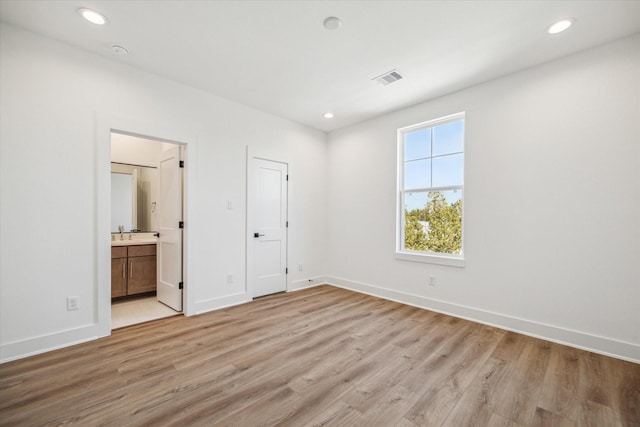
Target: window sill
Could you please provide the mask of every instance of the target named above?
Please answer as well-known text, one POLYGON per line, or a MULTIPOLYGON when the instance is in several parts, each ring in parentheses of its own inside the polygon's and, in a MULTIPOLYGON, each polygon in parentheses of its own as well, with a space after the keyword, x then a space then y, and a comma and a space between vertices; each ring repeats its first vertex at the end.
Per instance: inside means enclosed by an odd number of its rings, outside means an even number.
POLYGON ((464 268, 465 264, 465 260, 461 257, 451 256, 432 254, 425 254, 402 252, 396 252, 396 259, 408 261, 418 262, 442 265, 464 268))

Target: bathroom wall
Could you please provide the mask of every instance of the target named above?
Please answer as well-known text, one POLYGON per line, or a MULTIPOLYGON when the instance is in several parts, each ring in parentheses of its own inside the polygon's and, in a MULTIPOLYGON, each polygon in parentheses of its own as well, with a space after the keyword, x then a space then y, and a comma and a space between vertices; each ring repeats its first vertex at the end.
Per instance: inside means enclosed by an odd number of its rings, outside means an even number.
POLYGON ((138 216, 137 228, 143 231, 156 231, 157 212, 154 208, 153 202, 157 202, 157 169, 162 151, 165 145, 171 147, 171 144, 139 137, 111 132, 111 162, 127 164, 123 165, 112 164, 112 171, 130 173, 132 168, 126 165, 138 165, 146 166, 150 168, 138 168, 138 216))
MULTIPOLYGON (((112 163, 110 172, 127 174, 131 175, 135 171, 137 178, 136 188, 137 196, 136 229, 143 231, 157 231, 156 220, 157 222, 157 204, 158 190, 157 186, 158 178, 158 171, 157 167, 152 167, 134 166, 130 164, 112 163)), ((114 227, 113 208, 112 211, 112 223, 111 232, 119 230, 114 227)), ((162 145, 157 143, 158 147, 162 145)))
POLYGON ((111 161, 113 162, 158 167, 159 157, 165 143, 135 136, 112 132, 111 135, 111 161))

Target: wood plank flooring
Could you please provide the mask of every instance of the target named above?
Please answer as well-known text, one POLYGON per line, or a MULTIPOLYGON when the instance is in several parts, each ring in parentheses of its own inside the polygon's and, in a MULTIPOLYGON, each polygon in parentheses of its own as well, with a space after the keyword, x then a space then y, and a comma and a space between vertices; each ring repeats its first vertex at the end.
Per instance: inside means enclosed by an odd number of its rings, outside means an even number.
POLYGON ((117 330, 110 337, 0 365, 0 426, 76 425, 87 426, 193 426, 493 426, 640 426, 640 365, 618 360, 385 300, 325 285, 301 291, 263 298, 250 303, 194 317, 175 317, 117 330))

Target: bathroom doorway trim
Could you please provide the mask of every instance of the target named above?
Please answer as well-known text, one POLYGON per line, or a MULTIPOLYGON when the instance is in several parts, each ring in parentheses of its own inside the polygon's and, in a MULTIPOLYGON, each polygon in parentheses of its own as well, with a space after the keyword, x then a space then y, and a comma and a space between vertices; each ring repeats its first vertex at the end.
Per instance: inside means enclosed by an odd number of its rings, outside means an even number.
POLYGON ((194 195, 196 170, 196 162, 190 160, 196 158, 197 137, 194 133, 160 119, 149 121, 141 120, 97 112, 95 117, 96 129, 94 162, 95 166, 95 237, 95 272, 96 276, 94 293, 96 302, 95 319, 99 336, 108 336, 111 332, 111 295, 110 192, 111 154, 111 133, 115 132, 184 146, 183 157, 185 163, 184 190, 184 218, 185 228, 183 238, 183 313, 188 316, 192 314, 190 308, 194 306, 192 301, 194 292, 190 292, 189 275, 192 270, 189 254, 192 245, 189 236, 196 233, 190 233, 189 226, 195 201, 194 195))

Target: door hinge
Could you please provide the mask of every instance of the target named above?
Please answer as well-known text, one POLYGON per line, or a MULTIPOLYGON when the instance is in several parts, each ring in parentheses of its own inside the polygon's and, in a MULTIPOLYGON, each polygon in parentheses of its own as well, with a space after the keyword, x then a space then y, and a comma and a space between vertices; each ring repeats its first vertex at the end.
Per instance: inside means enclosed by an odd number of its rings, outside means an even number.
POLYGON ((285 274, 288 274, 288 268, 285 269, 285 274))
POLYGON ((287 173, 286 177, 286 181, 289 181, 289 176, 287 173))
POLYGON ((179 161, 179 166, 180 168, 184 168, 184 161, 182 160, 179 161))
POLYGON ((183 282, 179 282, 179 286, 178 284, 179 289, 183 289, 183 282))
POLYGON ((185 228, 184 227, 184 223, 183 221, 179 221, 178 227, 181 229, 185 228))
POLYGON ((287 222, 286 220, 286 228, 288 228, 289 224, 288 220, 287 222))

